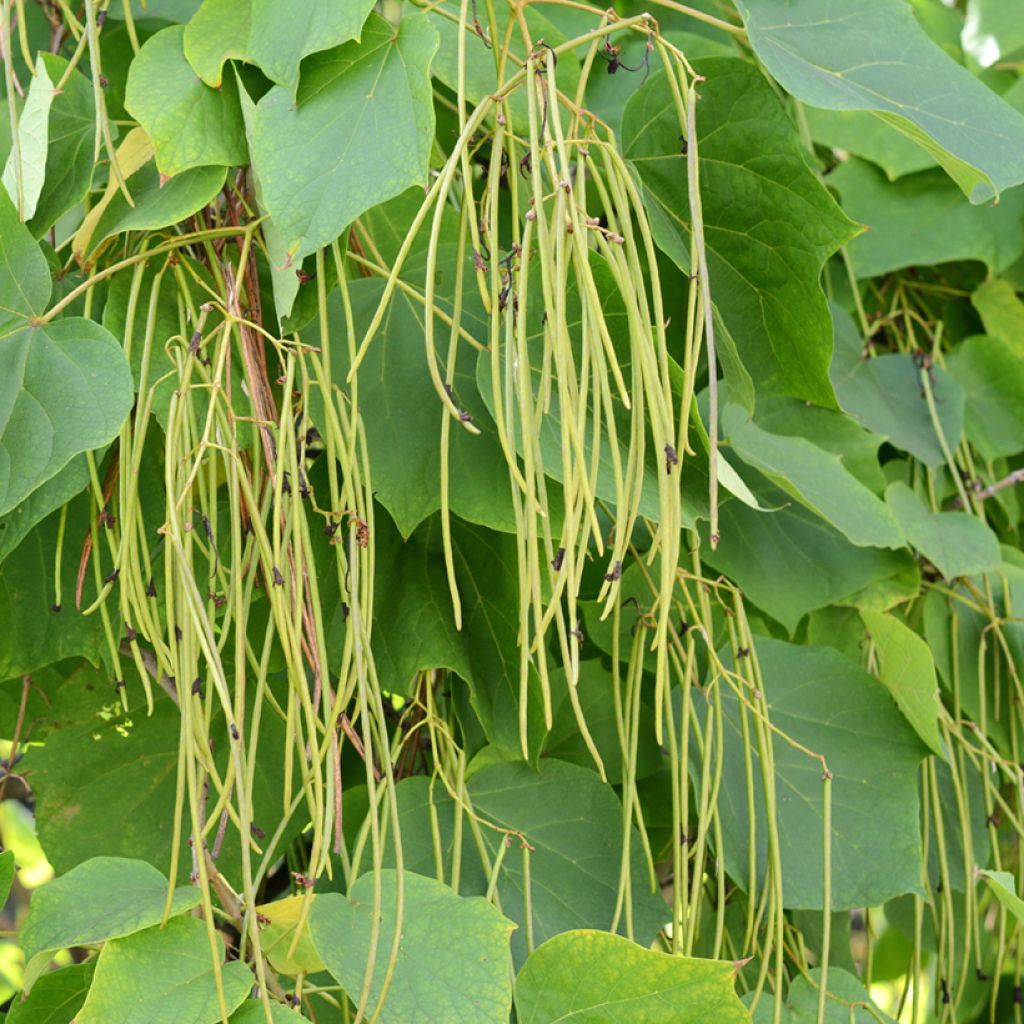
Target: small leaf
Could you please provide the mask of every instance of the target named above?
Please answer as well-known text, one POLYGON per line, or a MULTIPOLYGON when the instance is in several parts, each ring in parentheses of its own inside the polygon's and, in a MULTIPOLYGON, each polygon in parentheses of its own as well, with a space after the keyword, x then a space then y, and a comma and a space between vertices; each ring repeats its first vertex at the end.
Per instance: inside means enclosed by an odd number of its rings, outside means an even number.
POLYGON ((254 170, 259 179, 262 200, 272 218, 284 255, 292 264, 334 240, 356 218, 371 207, 403 192, 408 186, 426 183, 434 117, 428 72, 438 39, 425 13, 406 11, 397 29, 378 15, 370 15, 360 40, 312 57, 307 63, 296 100, 287 88, 274 87, 259 101, 249 135, 254 170))
MULTIPOLYGON (((83 201, 92 181, 96 123, 94 97, 89 80, 82 73, 73 73, 67 79, 60 93, 55 95, 50 111, 44 183, 29 227, 35 237, 40 238, 66 213, 83 201)), ((46 53, 40 55, 51 81, 55 83, 64 78, 69 62, 56 55, 46 53)))
POLYGON ((233 75, 229 76, 219 90, 211 89, 198 79, 185 57, 183 46, 184 26, 171 26, 155 34, 144 44, 130 67, 125 103, 130 114, 137 119, 154 143, 158 170, 169 178, 193 167, 209 165, 238 166, 249 162, 237 89, 233 75))
POLYGON ((71 1024, 84 1003, 94 974, 95 960, 79 964, 75 964, 44 974, 37 980, 27 998, 15 996, 5 1024, 71 1024))
MULTIPOLYGON (((231 1016, 228 1024, 267 1024, 267 1020, 262 1002, 253 998, 245 1001, 231 1016)), ((271 1019, 274 1024, 296 1024, 296 1022, 307 1022, 308 1018, 296 1012, 293 1008, 287 1007, 280 1003, 273 1002, 271 1006, 271 1019)))
MULTIPOLYGON (((168 880, 153 866, 142 861, 110 857, 97 857, 82 864, 33 892, 27 919, 20 932, 20 942, 28 959, 42 952, 119 938, 148 928, 161 920, 168 893, 168 880)), ((200 904, 201 893, 196 887, 182 887, 175 891, 171 913, 179 914, 200 904)))
POLYGON ((946 579, 977 574, 998 568, 1002 561, 998 538, 983 521, 963 511, 945 511, 933 513, 906 484, 896 482, 887 487, 885 500, 899 520, 911 543, 936 566, 946 579))
POLYGON ((8 849, 0 852, 0 907, 5 906, 15 877, 15 858, 12 850, 8 849))
POLYGON ((3 174, 3 183, 18 211, 22 221, 29 221, 34 215, 44 184, 47 161, 50 110, 55 94, 54 83, 50 80, 45 59, 39 55, 27 97, 18 120, 18 151, 12 146, 3 174))
POLYGON ((1007 911, 1020 922, 1024 924, 1024 901, 1017 894, 1014 876, 1008 872, 987 870, 980 870, 979 875, 983 877, 998 900, 1007 911))
POLYGON ((898 0, 738 0, 737 6, 745 22, 752 47, 773 78, 798 99, 810 105, 835 110, 869 110, 929 150, 974 203, 980 203, 1024 181, 1024 170, 1019 157, 1024 138, 1024 118, 933 43, 916 20, 913 7, 898 0))
POLYGON ((387 869, 377 874, 381 900, 376 947, 372 943, 375 910, 373 873, 361 876, 352 886, 349 898, 332 893, 315 896, 310 923, 313 940, 330 973, 353 997, 361 991, 370 955, 375 956, 368 1006, 370 1015, 386 1024, 507 1024, 511 1007, 508 941, 514 926, 491 904, 479 897, 461 897, 437 880, 408 872, 404 876, 400 943, 392 977, 384 999, 382 1014, 376 1015, 396 927, 397 872, 387 869))
POLYGON ((621 937, 599 931, 570 931, 551 939, 534 950, 518 974, 516 982, 516 1007, 520 1024, 609 1024, 613 1021, 657 1024, 671 1020, 673 1024, 743 1024, 750 1019, 734 990, 736 964, 678 956, 643 948, 621 937))
MULTIPOLYGON (((209 938, 204 922, 190 917, 180 917, 121 939, 110 940, 103 948, 97 961, 93 984, 75 1024, 131 1024, 187 1021, 191 1024, 218 1024, 222 1019, 209 938)), ((249 968, 239 960, 223 963, 223 941, 217 936, 219 967, 228 1014, 241 1005, 256 981, 249 968)))
POLYGON ((930 649, 923 639, 894 616, 862 609, 861 616, 875 645, 879 663, 879 678, 891 694, 897 705, 922 740, 939 756, 945 756, 938 726, 938 717, 940 706, 938 683, 930 649))
POLYGON ((772 482, 832 524, 857 546, 897 548, 904 546, 905 537, 890 509, 847 470, 839 458, 803 437, 772 434, 756 425, 740 407, 729 405, 722 413, 723 431, 734 451, 747 463, 764 473, 772 482))
POLYGON ((256 911, 268 921, 261 929, 261 949, 275 971, 285 974, 314 973, 326 969, 313 944, 307 916, 294 952, 290 952, 295 938, 295 932, 307 901, 304 896, 293 896, 258 906, 256 911))

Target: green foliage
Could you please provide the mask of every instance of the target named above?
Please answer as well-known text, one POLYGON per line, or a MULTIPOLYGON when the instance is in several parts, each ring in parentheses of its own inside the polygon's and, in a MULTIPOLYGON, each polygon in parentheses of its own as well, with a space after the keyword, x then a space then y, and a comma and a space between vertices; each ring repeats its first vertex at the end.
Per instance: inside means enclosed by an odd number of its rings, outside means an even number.
POLYGON ((3 10, 6 115, 0 133, 0 888, 6 904, 0 986, 9 1024, 468 1022, 666 1024, 677 1022, 976 1024, 1018 1017, 1021 956, 1024 513, 1024 36, 1014 0, 728 0, 511 3, 489 0, 167 0, 75 4, 13 0, 3 10))

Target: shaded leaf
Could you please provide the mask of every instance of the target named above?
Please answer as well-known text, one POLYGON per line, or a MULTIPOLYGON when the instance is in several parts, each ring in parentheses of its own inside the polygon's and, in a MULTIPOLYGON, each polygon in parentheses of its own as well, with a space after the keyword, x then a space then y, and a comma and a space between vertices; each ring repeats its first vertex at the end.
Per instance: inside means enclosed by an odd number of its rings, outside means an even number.
MULTIPOLYGON (((69 531, 62 548, 63 604, 55 612, 55 570, 59 517, 54 513, 27 534, 15 550, 0 565, 0 620, 5 625, 0 632, 0 679, 19 677, 66 658, 80 656, 97 663, 105 644, 102 622, 98 616, 84 617, 74 606, 70 582, 74 577, 81 550, 82 535, 79 530, 69 531)), ((88 516, 86 500, 85 496, 70 507, 68 518, 73 524, 78 516, 88 516)), ((83 601, 90 603, 96 592, 90 579, 86 584, 83 601)))
MULTIPOLYGON (((373 466, 376 497, 391 514, 402 535, 408 537, 418 525, 441 507, 440 471, 442 455, 441 436, 442 422, 449 414, 439 398, 430 377, 423 338, 424 308, 401 292, 394 299, 358 373, 360 407, 373 466)), ((470 414, 481 434, 473 435, 456 423, 451 423, 448 458, 450 508, 461 517, 493 529, 514 532, 515 524, 507 466, 490 413, 480 396, 474 376, 474 352, 463 353, 453 383, 453 394, 470 414)), ((342 300, 337 290, 328 299, 332 378, 339 387, 348 390, 345 381, 350 367, 342 300)), ((362 334, 376 310, 384 288, 383 281, 361 279, 348 286, 357 338, 362 334)), ((454 253, 448 252, 449 260, 442 260, 437 283, 442 295, 452 287, 454 253)), ((316 395, 310 411, 322 434, 326 432, 322 400, 316 395)), ((486 328, 471 308, 463 324, 479 336, 486 336, 486 328)), ((315 322, 302 334, 313 344, 320 344, 319 324, 315 322)), ((437 336, 447 338, 451 328, 436 318, 437 336)))
POLYGON ((895 616, 862 609, 861 616, 874 642, 879 663, 879 678, 891 694, 897 705, 924 743, 937 755, 945 756, 938 726, 938 718, 940 707, 938 684, 932 655, 926 642, 895 616))
POLYGON ((876 168, 856 158, 846 161, 828 176, 827 183, 839 192, 845 213, 869 229, 849 244, 849 253, 858 278, 874 277, 910 266, 939 264, 959 260, 980 260, 997 273, 1012 265, 1024 250, 1024 187, 1003 194, 998 205, 973 206, 940 170, 926 171, 891 182, 876 168))
MULTIPOLYGON (((439 881, 409 872, 404 875, 401 932, 397 958, 379 1019, 384 1024, 458 1024, 471 1020, 483 1024, 507 1024, 512 996, 508 965, 508 938, 514 926, 491 904, 479 897, 461 897, 439 881)), ((381 903, 377 941, 373 946, 374 902, 374 874, 364 875, 353 884, 348 899, 336 893, 316 895, 309 919, 314 943, 332 975, 353 996, 360 992, 370 956, 375 956, 368 1006, 372 1016, 381 1001, 381 993, 397 922, 397 872, 386 870, 379 872, 381 903)))
POLYGON ((726 1024, 741 1024, 750 1018, 734 991, 736 965, 725 962, 682 957, 640 947, 618 936, 596 931, 571 931, 551 939, 533 952, 516 979, 516 1006, 520 1024, 607 1024, 613 1020, 643 1024, 700 1024, 712 1020, 726 1024))
MULTIPOLYGON (((696 62, 695 67, 703 77, 697 114, 703 217, 713 299, 740 351, 744 363, 763 393, 786 394, 832 407, 836 401, 827 375, 831 333, 827 303, 818 283, 823 262, 856 231, 806 164, 795 128, 769 85, 754 67, 741 60, 716 58, 696 62)), ((659 245, 683 271, 689 271, 689 217, 686 158, 680 151, 680 126, 673 96, 663 72, 650 78, 628 103, 623 118, 623 153, 637 169, 645 187, 652 227, 659 245)))
POLYGON ((36 982, 27 998, 15 997, 7 1018, 7 1024, 71 1024, 84 1002, 91 984, 95 966, 94 960, 79 964, 74 964, 42 975, 36 982))
MULTIPOLYGON (((231 1015, 229 1024, 268 1024, 262 1002, 256 999, 247 1000, 231 1015)), ((309 1019, 298 1013, 293 1008, 274 1002, 271 1006, 271 1019, 274 1024, 295 1024, 295 1022, 304 1022, 309 1019)))
MULTIPOLYGON (((896 1024, 893 1018, 879 1010, 872 1001, 869 994, 857 976, 841 968, 831 967, 827 974, 828 995, 824 1020, 826 1024, 896 1024)), ((820 975, 820 969, 811 969, 809 977, 802 975, 795 977, 787 993, 781 1018, 782 1024, 818 1024, 819 987, 816 982, 820 975)), ((753 1024, 770 1024, 774 1019, 774 1000, 766 994, 761 1000, 753 1016, 753 1024)))
MULTIPOLYGON (((934 468, 944 464, 944 457, 922 387, 921 372, 910 354, 884 354, 870 358, 862 357, 862 343, 857 330, 848 314, 834 308, 836 329, 834 354, 831 373, 842 408, 864 427, 934 468)), ((957 380, 937 365, 931 368, 930 382, 943 435, 952 450, 956 448, 963 430, 964 394, 957 380)))
POLYGON ((1024 25, 1019 12, 1002 0, 968 0, 962 38, 965 51, 975 58, 982 67, 989 67, 1000 59, 1024 47, 1024 25))
POLYGON ((1024 139, 1024 119, 933 43, 916 21, 912 7, 898 0, 738 0, 737 6, 745 22, 752 47, 773 77, 796 98, 812 106, 836 110, 869 110, 928 149, 949 172, 972 202, 980 203, 1024 181, 1019 155, 1024 139))
MULTIPOLYGON (((215 1024, 222 1019, 209 940, 204 922, 190 917, 182 917, 127 937, 110 941, 103 948, 97 960, 93 984, 75 1024, 134 1024, 141 1020, 158 1024, 176 1024, 186 1020, 193 1024, 215 1024)), ((255 981, 251 970, 241 961, 223 962, 223 941, 217 936, 219 966, 226 1006, 229 1013, 241 1005, 255 981)))
POLYGON ((0 853, 0 907, 5 906, 15 877, 15 858, 12 850, 6 849, 0 853))
MULTIPOLYGON (((904 892, 920 892, 922 846, 918 820, 917 770, 926 750, 881 685, 833 649, 793 645, 757 636, 756 647, 771 722, 778 731, 773 740, 778 832, 782 864, 784 906, 792 909, 822 909, 823 851, 822 762, 788 743, 785 736, 825 759, 832 774, 832 909, 837 910, 880 903, 904 892)), ((748 883, 748 851, 751 838, 747 807, 747 784, 740 706, 732 690, 722 690, 726 717, 724 767, 720 805, 726 868, 744 889, 748 883)), ((758 751, 752 750, 756 826, 757 884, 762 885, 767 865, 767 832, 758 751)))
POLYGON ((967 339, 946 357, 949 369, 966 393, 965 421, 967 437, 988 461, 1016 454, 1024 449, 1024 359, 1018 357, 1004 341, 994 337, 976 336, 967 339))
POLYGON ((984 572, 999 567, 1002 561, 998 540, 995 535, 983 521, 965 512, 959 511, 932 512, 906 484, 895 482, 886 489, 886 502, 893 510, 906 532, 911 544, 929 559, 947 579, 984 572))
MULTIPOLYGON (((155 867, 143 861, 113 857, 96 857, 85 862, 36 890, 31 899, 28 916, 21 930, 20 941, 28 959, 41 952, 92 944, 129 935, 148 928, 161 921, 168 895, 168 880, 155 867)), ((171 911, 172 915, 180 914, 198 905, 202 895, 196 887, 188 886, 175 890, 171 911)))
POLYGON ((0 563, 16 548, 35 526, 56 509, 60 508, 88 486, 89 479, 87 463, 84 456, 76 456, 58 473, 33 491, 29 496, 8 513, 0 517, 0 563))
POLYGON ((158 170, 169 178, 193 167, 208 165, 237 166, 249 161, 236 83, 231 75, 219 90, 211 89, 196 77, 184 54, 185 27, 173 26, 161 30, 146 41, 130 67, 125 100, 126 109, 142 126, 153 141, 158 170))
POLYGON ((866 111, 846 110, 826 110, 807 106, 803 111, 813 140, 817 144, 851 153, 875 164, 882 169, 890 180, 935 166, 936 161, 925 149, 896 129, 866 111))

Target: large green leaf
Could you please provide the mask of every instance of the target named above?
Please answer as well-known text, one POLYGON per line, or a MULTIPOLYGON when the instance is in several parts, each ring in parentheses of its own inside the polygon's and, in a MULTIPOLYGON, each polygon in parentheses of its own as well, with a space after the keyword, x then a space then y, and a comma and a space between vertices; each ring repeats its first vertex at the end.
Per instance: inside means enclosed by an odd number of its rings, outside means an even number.
MULTIPOLYGON (((440 508, 441 431, 443 419, 450 416, 439 398, 430 377, 423 338, 425 309, 414 300, 399 292, 388 308, 379 334, 374 340, 358 372, 359 403, 373 467, 376 498, 389 510, 403 536, 409 537, 417 526, 440 508)), ((451 422, 448 458, 450 508, 462 518, 511 533, 515 527, 508 470, 489 411, 480 397, 474 377, 475 351, 463 352, 453 383, 453 393, 481 432, 476 435, 451 422)), ((332 378, 343 389, 350 365, 342 302, 338 292, 332 292, 328 304, 332 378)), ((350 297, 357 338, 369 323, 385 287, 383 281, 360 279, 350 284, 350 297)), ((454 255, 439 268, 437 285, 442 294, 452 288, 454 255)), ((322 400, 314 395, 311 412, 322 433, 326 430, 322 400)), ((319 326, 315 320, 302 336, 311 343, 320 345, 319 326)), ((486 334, 479 318, 466 316, 464 323, 479 335, 486 334)), ((451 329, 438 318, 434 319, 438 337, 447 338, 451 329)))
MULTIPOLYGON (((830 372, 843 409, 867 429, 934 468, 944 463, 945 457, 937 436, 922 384, 921 369, 910 354, 891 353, 868 358, 863 353, 860 335, 850 315, 834 307, 835 327, 835 352, 830 372)), ((940 367, 934 366, 929 370, 929 379, 941 428, 948 445, 954 451, 962 435, 964 412, 964 393, 957 380, 940 367)))
MULTIPOLYGON (((92 987, 75 1024, 137 1024, 143 1020, 151 1024, 216 1024, 222 1020, 209 938, 204 922, 190 917, 181 917, 126 937, 108 942, 98 957, 92 987)), ((223 962, 223 940, 217 936, 223 996, 229 1013, 239 1006, 249 993, 256 979, 243 961, 223 962)))
POLYGON ((924 171, 890 183, 878 169, 854 157, 839 166, 826 180, 839 192, 845 213, 869 229, 850 243, 848 250, 858 278, 873 277, 910 266, 939 264, 959 260, 980 260, 997 273, 1012 265, 1024 251, 1024 188, 1013 189, 1002 196, 998 205, 972 206, 941 170, 924 171))
MULTIPOLYGON (((713 299, 761 393, 790 395, 830 407, 836 403, 827 372, 831 349, 831 322, 819 281, 822 263, 856 231, 807 165, 795 128, 770 86, 752 65, 739 60, 716 58, 695 62, 706 81, 701 83, 697 116, 704 229, 713 299)), ((623 153, 637 169, 644 184, 652 226, 659 245, 683 271, 689 271, 689 211, 686 158, 680 151, 680 126, 672 93, 664 74, 655 75, 630 99, 623 116, 623 153)))
POLYGON ((943 755, 943 747, 939 732, 938 721, 940 706, 938 683, 933 659, 927 643, 900 620, 891 615, 862 609, 861 615, 874 643, 879 665, 879 678, 892 695, 895 702, 924 743, 936 754, 943 755))
POLYGON ((891 510, 884 503, 845 468, 840 458, 803 437, 772 434, 758 426, 741 407, 730 405, 723 410, 722 421, 723 432, 729 444, 739 457, 764 474, 780 488, 826 520, 856 545, 892 548, 903 547, 906 538, 891 510))
POLYGON ((397 923, 397 872, 389 870, 364 875, 353 884, 348 899, 334 892, 316 896, 310 916, 311 937, 331 974, 354 998, 358 998, 371 955, 374 959, 368 1006, 371 1016, 385 1024, 507 1024, 512 997, 508 963, 509 936, 514 927, 493 905, 479 897, 461 897, 441 882, 410 872, 404 874, 400 945, 384 1000, 380 1000, 397 923), (380 884, 379 932, 374 946, 372 930, 375 923, 375 884, 380 884), (383 1012, 374 1013, 383 1001, 383 1012))
POLYGON ((171 177, 193 167, 208 165, 233 166, 249 162, 235 78, 230 75, 220 89, 212 89, 197 78, 184 53, 184 26, 173 26, 162 30, 146 41, 130 68, 124 105, 146 131, 155 146, 157 167, 162 174, 171 177))
MULTIPOLYGON (((85 199, 92 179, 96 123, 94 99, 90 82, 82 73, 73 73, 67 79, 59 93, 55 95, 50 111, 44 183, 30 225, 33 235, 40 238, 61 217, 85 199)), ((50 79, 55 83, 64 78, 69 62, 54 54, 40 54, 50 79)))
MULTIPOLYGON (((521 836, 529 845, 529 877, 534 941, 537 945, 562 932, 575 929, 610 929, 615 915, 618 880, 623 855, 622 808, 615 791, 591 770, 545 757, 538 772, 522 762, 495 763, 481 768, 469 777, 468 788, 474 812, 513 835, 498 876, 497 891, 502 912, 519 926, 511 938, 514 957, 520 965, 526 958, 525 918, 527 885, 521 836)), ((433 877, 450 877, 456 807, 448 794, 422 777, 405 780, 397 789, 406 869, 433 877), (435 848, 432 825, 435 815, 441 843, 435 848)), ((659 892, 652 890, 638 835, 631 830, 630 866, 633 937, 646 947, 671 915, 659 892)), ((463 825, 460 893, 484 894, 490 879, 482 864, 469 828, 463 825)), ((505 835, 486 827, 480 831, 491 864, 505 835)), ((625 932, 625 916, 619 919, 618 931, 625 932)))
POLYGON ((991 460, 1016 454, 1024 449, 1024 359, 1018 357, 1004 341, 995 337, 976 336, 967 339, 946 358, 949 369, 966 393, 965 421, 967 437, 986 459, 991 460))
MULTIPOLYGON (((33 894, 27 918, 20 932, 20 942, 28 959, 41 952, 91 944, 122 937, 148 928, 161 921, 167 899, 169 881, 155 867, 143 861, 112 857, 97 857, 87 861, 36 890, 33 894)), ((198 905, 202 895, 196 887, 188 886, 175 890, 171 911, 172 915, 180 914, 198 905)))
POLYGON ((34 216, 38 200, 43 188, 47 161, 50 110, 55 94, 55 83, 50 79, 46 63, 41 54, 38 58, 27 96, 19 117, 17 130, 18 150, 12 148, 3 172, 3 183, 13 203, 18 210, 22 221, 28 221, 34 216))
POLYGON ((16 997, 7 1018, 6 1024, 72 1024, 84 1002, 91 984, 95 965, 94 960, 84 963, 71 965, 41 976, 26 998, 16 997))
POLYGON ((309 0, 299 5, 282 4, 276 0, 207 0, 186 25, 184 41, 185 53, 192 66, 208 86, 221 87, 223 64, 227 59, 236 58, 258 65, 268 78, 289 90, 294 95, 298 86, 300 61, 307 55, 332 48, 358 37, 374 0, 350 0, 340 5, 329 0, 309 0))
POLYGON ((76 454, 107 444, 116 436, 132 405, 131 375, 121 347, 110 333, 92 320, 68 318, 15 330, 0 340, 0 514, 8 512, 67 465, 76 454))
POLYGON ((425 184, 434 120, 428 71, 438 40, 426 14, 406 11, 397 29, 375 14, 365 24, 360 42, 351 42, 307 61, 296 102, 287 88, 273 87, 258 103, 248 137, 264 205, 272 217, 284 258, 294 263, 333 240, 361 213, 416 184, 425 184))
MULTIPOLYGON (((778 732, 773 741, 778 831, 782 865, 784 906, 795 909, 821 910, 823 903, 823 764, 805 751, 823 755, 832 774, 832 907, 836 910, 877 904, 899 894, 920 891, 922 846, 918 818, 917 769, 926 749, 880 684, 833 649, 792 645, 759 636, 755 642, 771 723, 778 732), (801 750, 786 741, 786 736, 805 747, 801 750)), ((743 734, 737 697, 729 690, 722 690, 726 717, 724 765, 720 806, 727 871, 740 885, 747 886, 750 836, 743 734)), ((767 865, 768 840, 758 751, 752 751, 758 881, 762 884, 767 865)))
POLYGON ((721 539, 715 551, 711 549, 706 527, 702 524, 701 559, 736 582, 750 600, 793 634, 803 615, 831 604, 857 601, 859 593, 883 582, 909 576, 909 593, 916 594, 920 579, 909 553, 853 545, 820 517, 798 505, 785 505, 786 496, 777 490, 762 499, 776 511, 759 512, 733 500, 722 506, 719 523, 721 539))
POLYGON ((934 44, 916 21, 912 7, 901 0, 738 0, 737 6, 744 19, 752 47, 773 77, 794 96, 812 106, 836 110, 869 110, 928 149, 948 171, 974 203, 980 203, 1024 181, 1020 153, 1024 140, 1024 118, 934 44))
POLYGON ((516 1006, 520 1024, 607 1024, 627 1021, 633 1024, 700 1024, 713 1020, 718 1024, 742 1024, 750 1018, 733 990, 737 966, 725 962, 682 957, 640 947, 619 936, 597 931, 571 931, 551 939, 533 952, 516 979, 516 1006))
POLYGON ((132 405, 130 373, 118 342, 95 322, 75 317, 40 323, 35 319, 44 313, 51 294, 51 281, 45 258, 26 227, 18 222, 16 210, 5 193, 0 190, 0 515, 12 510, 41 484, 58 473, 76 454, 108 443, 117 434, 132 405))
POLYGON ((931 512, 921 499, 905 484, 896 481, 886 489, 886 502, 898 518, 911 544, 930 560, 947 579, 979 573, 998 568, 1002 561, 997 537, 982 520, 962 511, 931 512))

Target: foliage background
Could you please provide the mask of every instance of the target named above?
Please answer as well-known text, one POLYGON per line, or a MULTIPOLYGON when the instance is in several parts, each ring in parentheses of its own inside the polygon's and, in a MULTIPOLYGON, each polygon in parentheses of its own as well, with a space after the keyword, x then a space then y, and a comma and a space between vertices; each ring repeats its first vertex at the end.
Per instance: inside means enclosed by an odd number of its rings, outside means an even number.
POLYGON ((166 0, 2 0, 6 117, 0 137, 0 711, 0 892, 7 894, 0 980, 9 1024, 199 1021, 744 1021, 1021 1021, 1024 963, 1022 727, 1024 395, 1024 19, 1015 0, 665 0, 605 10, 580 2, 166 0))

